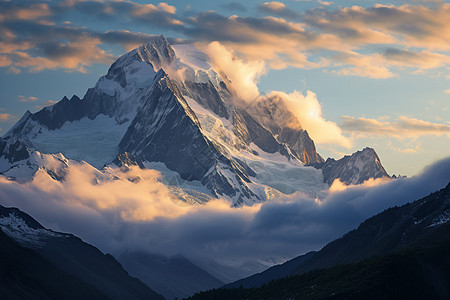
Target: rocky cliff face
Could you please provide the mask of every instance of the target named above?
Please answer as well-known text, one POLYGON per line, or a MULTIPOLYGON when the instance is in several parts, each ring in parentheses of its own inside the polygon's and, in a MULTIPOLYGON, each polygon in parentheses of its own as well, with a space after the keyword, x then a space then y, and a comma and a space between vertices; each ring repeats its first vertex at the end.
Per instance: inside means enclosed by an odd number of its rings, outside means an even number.
POLYGON ((279 143, 287 145, 294 156, 305 164, 309 165, 324 162, 323 158, 317 153, 313 140, 309 136, 306 130, 303 129, 299 121, 288 109, 283 101, 283 99, 277 96, 267 97, 255 103, 250 110, 250 111, 255 118, 269 130, 279 143))
POLYGON ((318 168, 322 170, 324 181, 330 185, 337 179, 346 184, 360 184, 371 178, 380 178, 384 177, 389 178, 389 176, 382 165, 379 158, 374 149, 370 148, 365 148, 361 151, 358 151, 349 156, 345 156, 338 160, 328 158, 325 162, 314 165, 318 168))

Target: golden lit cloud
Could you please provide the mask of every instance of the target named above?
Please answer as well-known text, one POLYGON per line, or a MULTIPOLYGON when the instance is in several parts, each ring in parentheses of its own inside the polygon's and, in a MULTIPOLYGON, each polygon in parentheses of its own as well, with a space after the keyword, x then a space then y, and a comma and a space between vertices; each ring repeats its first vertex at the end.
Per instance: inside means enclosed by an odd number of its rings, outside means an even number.
POLYGON ((51 9, 49 8, 48 4, 44 3, 32 4, 26 7, 17 6, 12 3, 9 5, 7 4, 0 12, 0 22, 11 20, 33 20, 52 15, 51 9))
POLYGON ((33 96, 27 97, 20 95, 17 100, 20 102, 34 102, 38 100, 38 98, 33 96))
POLYGON ((345 132, 358 132, 366 134, 370 134, 388 136, 399 138, 410 137, 415 137, 423 135, 446 135, 450 137, 450 124, 445 124, 433 123, 413 118, 409 118, 401 115, 396 121, 389 121, 364 118, 356 118, 348 116, 342 116, 343 121, 340 126, 345 132))
POLYGON ((95 38, 86 38, 76 42, 70 42, 66 44, 57 44, 58 49, 53 49, 53 54, 51 58, 40 56, 32 56, 28 53, 23 51, 13 51, 6 56, 15 67, 25 68, 33 72, 37 72, 46 69, 70 69, 82 72, 86 72, 86 68, 94 63, 112 63, 116 57, 99 48, 98 45, 102 42, 95 38))
POLYGON ((8 120, 13 116, 10 114, 4 113, 0 113, 0 121, 4 121, 8 120))
POLYGON ((265 71, 265 64, 261 61, 244 61, 236 57, 234 53, 228 50, 218 42, 212 42, 204 50, 209 56, 218 70, 225 73, 228 78, 231 82, 231 86, 237 96, 247 102, 254 101, 259 95, 257 84, 258 79, 265 71))
POLYGON ((332 71, 335 73, 341 75, 349 75, 365 77, 378 78, 387 78, 395 76, 388 68, 385 61, 382 56, 378 54, 370 55, 363 55, 358 53, 352 52, 348 53, 341 53, 336 55, 331 59, 335 62, 335 66, 342 67, 342 68, 332 71))
POLYGON ((267 95, 268 97, 276 96, 281 98, 289 109, 298 119, 303 129, 307 130, 311 138, 318 144, 330 144, 339 145, 348 148, 352 146, 351 140, 343 135, 342 131, 336 123, 326 120, 323 116, 321 106, 317 98, 316 94, 310 91, 307 92, 306 96, 301 93, 296 91, 289 94, 283 92, 275 91, 267 95))

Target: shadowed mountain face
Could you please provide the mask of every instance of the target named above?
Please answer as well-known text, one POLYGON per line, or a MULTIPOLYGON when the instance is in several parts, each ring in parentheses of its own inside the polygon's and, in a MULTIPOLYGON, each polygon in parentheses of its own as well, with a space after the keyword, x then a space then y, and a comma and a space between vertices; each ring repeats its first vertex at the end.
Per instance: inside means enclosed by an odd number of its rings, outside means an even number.
POLYGON ((41 255, 31 249, 21 246, 2 231, 0 229, 0 298, 5 299, 110 299, 94 287, 60 269, 53 263, 46 259, 41 255))
POLYGON ((429 247, 423 247, 411 249, 388 255, 374 257, 357 263, 340 265, 326 269, 320 269, 303 274, 287 277, 270 282, 258 288, 242 288, 220 289, 199 293, 188 299, 202 300, 207 299, 235 299, 239 300, 262 299, 284 300, 291 299, 405 299, 448 299, 450 295, 450 240, 446 242, 435 244, 429 247))
POLYGON ((193 295, 197 292, 219 287, 225 284, 214 277, 185 258, 181 256, 176 256, 168 258, 160 255, 143 253, 130 252, 126 252, 117 257, 118 259, 131 275, 139 278, 150 287, 157 292, 161 294, 168 299, 179 299, 193 295))
MULTIPOLYGON (((35 287, 29 282, 23 282, 18 278, 11 276, 6 281, 12 290, 14 285, 19 285, 18 291, 23 291, 23 297, 34 291, 39 294, 56 293, 49 298, 63 298, 80 299, 134 299, 164 299, 140 281, 131 277, 111 255, 105 255, 95 247, 70 234, 59 233, 46 229, 30 216, 17 209, 0 206, 0 227, 2 231, 1 237, 3 241, 1 249, 5 252, 2 258, 9 257, 20 266, 17 271, 19 276, 34 278, 35 275, 38 279, 35 287), (9 241, 11 237, 15 242, 9 241), (67 291, 62 288, 67 286, 67 291), (4 236, 4 232, 9 238, 4 236), (70 295, 71 290, 74 294, 70 295)), ((13 262, 3 261, 4 265, 13 267, 13 262)))
MULTIPOLYGON (((241 286, 248 288, 261 286, 271 280, 301 274, 318 269, 329 268, 337 265, 353 263, 376 256, 387 256, 360 264, 364 267, 370 268, 372 263, 380 264, 374 269, 378 270, 384 265, 392 262, 394 256, 389 255, 410 249, 423 249, 414 252, 412 263, 421 265, 417 276, 436 276, 439 281, 450 282, 450 256, 442 249, 448 249, 450 240, 450 182, 445 188, 426 197, 400 207, 391 208, 365 221, 356 229, 346 234, 342 237, 328 244, 318 252, 312 252, 293 259, 281 265, 273 267, 261 273, 235 282, 224 287, 229 288, 235 288, 241 286), (429 257, 431 266, 424 265, 421 259, 422 250, 429 257), (439 271, 439 263, 435 262, 441 262, 446 264, 442 275, 439 271)), ((437 294, 449 293, 448 289, 443 292, 436 290, 437 294)), ((406 276, 408 272, 401 272, 402 276, 406 276)), ((347 266, 348 270, 356 267, 347 266)), ((404 258, 404 254, 400 254, 400 258, 404 258)), ((413 280, 422 281, 418 277, 413 280)), ((325 272, 321 276, 328 276, 325 272)), ((402 266, 402 262, 398 267, 402 266)))

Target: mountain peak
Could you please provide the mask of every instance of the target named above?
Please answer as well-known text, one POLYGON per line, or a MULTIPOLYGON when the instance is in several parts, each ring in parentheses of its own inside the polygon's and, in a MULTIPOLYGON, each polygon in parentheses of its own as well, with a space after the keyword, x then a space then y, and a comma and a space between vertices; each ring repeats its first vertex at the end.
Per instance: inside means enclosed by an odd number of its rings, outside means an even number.
POLYGON ((344 184, 360 184, 369 179, 372 178, 390 177, 382 165, 380 160, 377 154, 373 148, 367 147, 362 150, 356 152, 351 155, 348 155, 338 160, 328 158, 324 163, 316 164, 315 167, 322 170, 324 181, 330 185, 334 182, 334 180, 339 178, 344 184))
POLYGON ((161 35, 148 43, 137 48, 137 52, 141 59, 152 64, 155 69, 155 71, 166 66, 170 66, 173 62, 176 56, 174 50, 166 38, 162 35, 161 35))

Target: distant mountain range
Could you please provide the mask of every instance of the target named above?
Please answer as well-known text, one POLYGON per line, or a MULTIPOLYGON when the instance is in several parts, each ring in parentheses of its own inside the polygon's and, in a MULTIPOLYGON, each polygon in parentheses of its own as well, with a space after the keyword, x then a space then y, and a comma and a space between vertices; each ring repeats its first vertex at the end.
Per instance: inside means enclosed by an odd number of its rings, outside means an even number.
POLYGON ((421 199, 403 206, 390 208, 361 223, 358 228, 346 234, 342 237, 328 244, 318 252, 311 252, 293 259, 281 265, 274 266, 263 272, 227 285, 220 289, 197 294, 192 299, 275 299, 449 299, 450 292, 450 182, 445 188, 421 199))
POLYGON ((219 197, 227 199, 236 206, 264 201, 273 197, 300 191, 316 196, 336 179, 348 184, 358 184, 370 178, 388 177, 375 151, 368 148, 336 161, 332 158, 325 161, 317 152, 313 141, 294 114, 290 112, 281 97, 262 97, 255 103, 242 107, 228 77, 219 70, 214 69, 211 59, 192 45, 170 45, 163 35, 120 57, 87 93, 82 99, 76 96, 69 98, 65 97, 60 101, 35 113, 27 112, 0 140, 0 172, 12 180, 24 181, 30 180, 38 169, 44 170, 57 180, 64 179, 64 165, 55 168, 46 162, 52 160, 81 160, 101 170, 106 166, 138 165, 143 168, 158 168, 165 176, 164 183, 173 188, 178 198, 186 202, 192 201, 192 193, 202 202, 219 197), (162 162, 164 167, 156 167, 154 162, 162 162), (299 173, 292 180, 292 172, 299 173), (191 182, 198 182, 194 188, 191 182))

